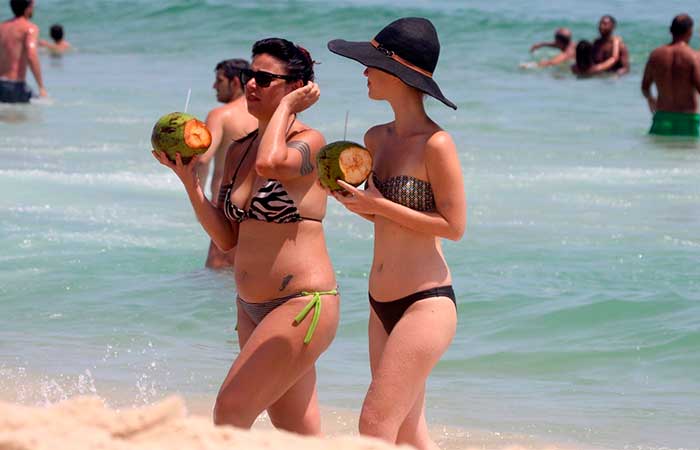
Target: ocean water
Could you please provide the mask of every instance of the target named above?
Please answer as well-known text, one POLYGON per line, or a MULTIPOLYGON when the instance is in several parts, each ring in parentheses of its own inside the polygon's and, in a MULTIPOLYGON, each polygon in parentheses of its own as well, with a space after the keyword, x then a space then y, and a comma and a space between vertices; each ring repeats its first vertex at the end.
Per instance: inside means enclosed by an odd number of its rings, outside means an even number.
MULTIPOLYGON (((122 0, 39 0, 35 15, 44 35, 51 23, 60 22, 79 51, 60 60, 43 57, 42 65, 51 103, 21 107, 0 106, 0 386, 2 397, 29 404, 53 402, 77 394, 99 394, 117 405, 150 403, 174 391, 191 398, 212 398, 236 354, 234 284, 230 273, 203 270, 208 239, 196 221, 180 182, 150 156, 149 131, 160 114, 183 109, 188 88, 193 89, 189 110, 202 118, 216 104, 212 87, 214 64, 225 58, 247 56, 255 39, 278 35, 303 44, 315 58, 322 99, 303 118, 333 140, 342 138, 345 115, 349 110, 348 138, 359 140, 368 126, 392 119, 389 106, 368 100, 361 66, 328 53, 324 43, 333 38, 367 40, 392 19, 409 15, 428 16, 438 28, 443 48, 435 79, 460 109, 455 112, 429 99, 428 112, 452 134, 458 145, 468 199, 468 227, 463 241, 444 243, 459 300, 459 326, 455 341, 429 380, 427 413, 436 433, 447 448, 496 447, 507 441, 533 446, 534 439, 574 448, 639 449, 700 449, 700 142, 647 136, 650 116, 638 87, 648 51, 667 40, 672 16, 683 11, 700 18, 699 5, 680 1, 504 1, 324 1, 122 0), (577 39, 595 37, 598 17, 613 13, 631 52, 632 72, 627 77, 577 80, 564 69, 525 71, 518 69, 533 42, 550 38, 555 26, 569 26, 577 39), (479 432, 489 436, 484 443, 475 439, 479 432)), ((341 323, 336 340, 319 362, 319 398, 329 410, 358 412, 368 383, 366 286, 373 238, 370 225, 331 202, 325 226, 329 247, 343 294, 341 323)))

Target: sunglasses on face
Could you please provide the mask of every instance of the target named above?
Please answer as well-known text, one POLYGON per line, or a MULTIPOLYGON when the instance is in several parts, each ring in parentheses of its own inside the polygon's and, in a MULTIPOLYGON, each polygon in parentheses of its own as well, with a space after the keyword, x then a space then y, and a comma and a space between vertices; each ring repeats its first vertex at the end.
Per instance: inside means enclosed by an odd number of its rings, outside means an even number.
POLYGON ((260 87, 269 87, 273 79, 282 79, 288 81, 293 81, 299 79, 298 76, 290 75, 283 75, 275 74, 264 71, 254 71, 250 69, 242 69, 240 74, 240 78, 243 86, 245 86, 251 79, 255 79, 256 85, 260 87))

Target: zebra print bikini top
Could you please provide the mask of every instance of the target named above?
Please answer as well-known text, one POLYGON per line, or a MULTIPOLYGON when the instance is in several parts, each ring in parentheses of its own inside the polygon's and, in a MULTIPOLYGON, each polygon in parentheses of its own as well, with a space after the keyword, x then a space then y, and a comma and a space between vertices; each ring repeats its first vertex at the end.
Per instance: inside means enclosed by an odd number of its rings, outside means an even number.
POLYGON ((247 211, 234 204, 231 200, 231 195, 236 177, 241 166, 253 144, 258 134, 257 130, 245 137, 251 139, 235 171, 230 183, 221 187, 219 193, 219 204, 223 204, 223 212, 229 220, 240 223, 248 219, 252 219, 272 223, 292 223, 307 220, 322 222, 318 219, 301 217, 295 204, 279 180, 273 179, 268 179, 253 196, 247 211))

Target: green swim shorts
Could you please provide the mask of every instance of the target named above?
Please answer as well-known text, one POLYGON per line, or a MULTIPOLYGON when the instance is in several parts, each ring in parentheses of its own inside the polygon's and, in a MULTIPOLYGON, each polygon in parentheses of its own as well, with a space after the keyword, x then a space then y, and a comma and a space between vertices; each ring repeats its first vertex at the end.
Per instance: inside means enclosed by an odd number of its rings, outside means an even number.
POLYGON ((662 111, 658 111, 654 114, 652 127, 649 132, 650 134, 668 136, 686 136, 699 137, 700 121, 700 114, 690 113, 682 113, 662 111))

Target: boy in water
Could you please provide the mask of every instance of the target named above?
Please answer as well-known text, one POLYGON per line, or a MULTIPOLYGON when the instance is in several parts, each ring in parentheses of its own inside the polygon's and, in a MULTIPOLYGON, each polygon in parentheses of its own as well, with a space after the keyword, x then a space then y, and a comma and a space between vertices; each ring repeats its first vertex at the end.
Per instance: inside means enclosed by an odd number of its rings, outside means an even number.
POLYGON ((53 24, 50 29, 50 35, 54 42, 52 43, 45 40, 40 40, 39 43, 40 46, 48 49, 50 53, 54 56, 59 56, 71 50, 72 48, 71 44, 66 40, 64 38, 64 32, 63 27, 59 24, 53 24))

